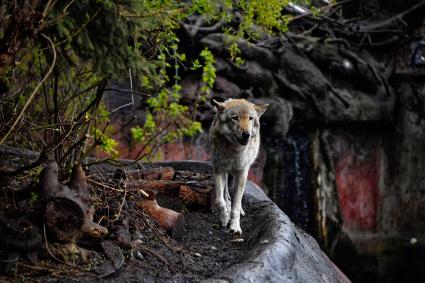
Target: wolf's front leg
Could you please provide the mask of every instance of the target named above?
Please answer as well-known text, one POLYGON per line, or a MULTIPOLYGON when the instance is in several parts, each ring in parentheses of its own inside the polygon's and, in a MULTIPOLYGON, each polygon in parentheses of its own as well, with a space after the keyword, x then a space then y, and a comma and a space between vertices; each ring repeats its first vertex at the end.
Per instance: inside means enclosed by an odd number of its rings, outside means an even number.
MULTIPOLYGON (((228 186, 231 188, 232 196, 234 196, 236 189, 236 185, 235 176, 231 175, 228 175, 228 186)), ((246 215, 242 206, 241 207, 241 216, 245 216, 246 215)), ((229 198, 229 205, 231 205, 230 199, 230 195, 229 198)), ((232 208, 229 208, 229 212, 231 209, 232 208)))
POLYGON ((218 215, 220 223, 223 227, 226 227, 229 221, 230 217, 230 212, 226 204, 225 195, 225 190, 227 186, 227 174, 225 173, 214 173, 214 176, 216 187, 213 200, 211 209, 213 213, 215 213, 218 215))
POLYGON ((248 174, 248 170, 238 172, 235 176, 236 180, 235 187, 235 193, 232 205, 230 224, 230 229, 232 233, 235 233, 242 234, 242 231, 240 225, 240 218, 242 207, 242 197, 244 192, 248 174))
POLYGON ((224 173, 224 192, 223 194, 226 205, 227 213, 229 216, 230 219, 231 203, 231 199, 229 191, 229 175, 228 173, 224 173))

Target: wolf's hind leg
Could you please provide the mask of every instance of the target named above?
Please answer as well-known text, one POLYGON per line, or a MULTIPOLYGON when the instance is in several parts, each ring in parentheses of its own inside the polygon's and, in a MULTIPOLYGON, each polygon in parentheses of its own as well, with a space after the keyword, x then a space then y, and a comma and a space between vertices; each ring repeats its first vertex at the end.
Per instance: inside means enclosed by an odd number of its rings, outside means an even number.
POLYGON ((222 173, 214 173, 214 176, 216 187, 214 194, 213 200, 211 204, 211 209, 214 214, 217 214, 221 225, 224 227, 226 227, 229 221, 230 217, 230 212, 227 208, 227 207, 224 194, 225 194, 225 187, 226 189, 225 183, 227 182, 227 178, 226 174, 222 173))

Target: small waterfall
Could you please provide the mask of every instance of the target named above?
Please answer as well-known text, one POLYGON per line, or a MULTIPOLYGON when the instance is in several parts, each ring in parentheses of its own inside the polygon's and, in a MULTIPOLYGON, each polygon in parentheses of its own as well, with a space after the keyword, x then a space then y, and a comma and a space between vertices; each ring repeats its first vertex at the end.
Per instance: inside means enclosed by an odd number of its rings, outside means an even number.
POLYGON ((314 189, 312 181, 312 159, 310 147, 311 143, 308 134, 301 132, 294 132, 288 134, 287 138, 279 142, 267 143, 266 148, 268 152, 268 157, 272 156, 274 158, 268 158, 265 170, 264 182, 267 187, 269 196, 290 218, 298 226, 311 234, 315 234, 314 193, 314 189))

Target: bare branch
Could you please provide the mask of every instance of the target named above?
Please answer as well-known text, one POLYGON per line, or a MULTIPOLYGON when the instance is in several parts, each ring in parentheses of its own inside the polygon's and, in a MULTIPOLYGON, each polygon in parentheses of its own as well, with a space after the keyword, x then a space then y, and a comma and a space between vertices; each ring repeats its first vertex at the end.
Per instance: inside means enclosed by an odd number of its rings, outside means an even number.
POLYGON ((31 94, 28 99, 15 121, 6 134, 0 141, 0 145, 4 143, 8 137, 22 118, 23 115, 26 110, 31 103, 37 93, 39 89, 44 83, 50 75, 51 74, 56 63, 56 56, 57 56, 54 44, 52 40, 47 36, 43 34, 41 34, 44 38, 48 40, 52 48, 53 54, 53 61, 48 71, 41 81, 39 83, 31 94))

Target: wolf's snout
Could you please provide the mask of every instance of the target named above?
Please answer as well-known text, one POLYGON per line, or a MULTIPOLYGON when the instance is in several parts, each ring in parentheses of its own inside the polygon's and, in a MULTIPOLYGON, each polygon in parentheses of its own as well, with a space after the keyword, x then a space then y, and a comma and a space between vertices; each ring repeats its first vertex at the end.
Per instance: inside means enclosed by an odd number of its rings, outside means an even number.
POLYGON ((243 141, 248 141, 250 137, 250 133, 248 132, 242 132, 242 135, 241 136, 243 141))

